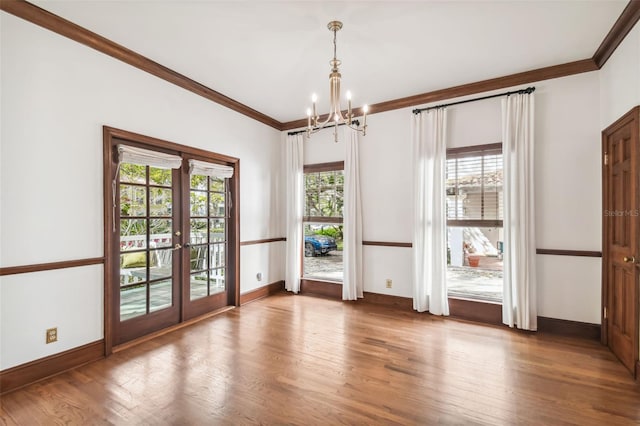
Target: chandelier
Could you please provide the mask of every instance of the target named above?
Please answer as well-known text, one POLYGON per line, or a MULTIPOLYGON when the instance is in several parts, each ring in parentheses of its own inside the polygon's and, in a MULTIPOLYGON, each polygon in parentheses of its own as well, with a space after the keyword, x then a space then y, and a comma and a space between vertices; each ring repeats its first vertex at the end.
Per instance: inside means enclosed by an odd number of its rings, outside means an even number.
POLYGON ((341 21, 332 21, 328 23, 327 28, 333 32, 333 39, 334 53, 333 58, 330 62, 331 68, 331 72, 329 76, 330 86, 330 111, 325 121, 320 123, 320 117, 317 112, 316 102, 318 98, 315 92, 312 96, 312 108, 307 108, 307 135, 308 137, 327 126, 334 125, 334 141, 338 143, 337 125, 345 125, 366 135, 366 119, 368 111, 368 105, 362 106, 363 121, 363 125, 360 129, 360 123, 354 120, 355 116, 352 110, 351 99, 351 94, 348 90, 346 95, 348 106, 345 117, 341 109, 341 99, 340 88, 341 76, 339 69, 341 62, 336 56, 336 32, 341 29, 343 25, 341 21))

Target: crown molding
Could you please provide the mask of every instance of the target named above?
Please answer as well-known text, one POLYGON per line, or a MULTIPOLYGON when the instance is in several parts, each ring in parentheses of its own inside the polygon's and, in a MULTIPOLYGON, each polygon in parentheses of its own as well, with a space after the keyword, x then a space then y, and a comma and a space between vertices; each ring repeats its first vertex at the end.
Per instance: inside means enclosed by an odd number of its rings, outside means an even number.
POLYGON ((61 17, 23 0, 1 0, 0 9, 18 17, 89 47, 180 87, 278 130, 282 130, 282 123, 231 98, 201 84, 140 54, 61 17))
MULTIPOLYGON (((87 46, 219 104, 278 130, 283 131, 305 127, 308 123, 306 118, 291 121, 283 123, 199 83, 127 48, 24 0, 0 0, 0 9, 16 16, 87 46)), ((551 66, 434 91, 383 102, 371 105, 369 114, 373 114, 495 90, 550 79, 598 70, 603 66, 640 18, 640 0, 630 0, 620 16, 595 53, 592 58, 551 66)))
POLYGON ((593 55, 593 59, 599 68, 602 68, 609 58, 640 19, 640 0, 630 0, 629 2, 599 47, 593 55))

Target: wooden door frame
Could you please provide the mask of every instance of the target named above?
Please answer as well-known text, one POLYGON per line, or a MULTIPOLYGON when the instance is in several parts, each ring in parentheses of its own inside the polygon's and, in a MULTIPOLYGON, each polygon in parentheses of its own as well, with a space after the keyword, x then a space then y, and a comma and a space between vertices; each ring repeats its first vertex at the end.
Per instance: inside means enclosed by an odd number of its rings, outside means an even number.
MULTIPOLYGON (((232 205, 229 220, 233 226, 233 232, 229 233, 228 249, 231 266, 228 270, 231 285, 228 291, 228 305, 239 306, 240 298, 240 201, 239 193, 240 185, 240 160, 236 158, 131 132, 103 125, 103 196, 104 246, 104 274, 103 278, 104 292, 104 328, 105 356, 109 356, 113 351, 114 344, 113 335, 114 310, 111 301, 114 296, 112 282, 119 266, 119 262, 114 259, 112 253, 117 243, 111 231, 114 225, 112 208, 113 198, 112 180, 115 172, 113 147, 116 139, 130 142, 134 145, 143 144, 160 150, 184 154, 225 164, 234 168, 233 177, 229 179, 229 187, 232 205)), ((183 303, 180 299, 180 322, 184 322, 183 303)))
MULTIPOLYGON (((605 309, 608 305, 608 293, 609 289, 608 274, 608 267, 610 256, 608 245, 609 237, 610 237, 607 225, 607 217, 604 213, 604 210, 608 204, 609 199, 607 166, 605 164, 605 157, 607 150, 607 140, 609 135, 614 132, 621 126, 628 124, 631 121, 636 123, 635 135, 636 143, 640 144, 640 106, 636 106, 602 131, 602 210, 602 268, 601 327, 601 343, 608 346, 608 324, 605 315, 605 309)), ((636 366, 634 376, 636 379, 640 378, 639 364, 640 350, 640 288, 636 288, 635 315, 633 337, 634 357, 636 366)), ((635 176, 636 180, 636 200, 640 200, 640 176, 635 176)), ((637 164, 640 169, 640 145, 636 148, 638 153, 637 164)), ((640 226, 637 226, 638 232, 637 241, 640 242, 640 226)), ((640 287, 640 279, 636 278, 636 287, 640 287)), ((640 256, 640 247, 638 247, 635 254, 640 256)), ((636 275, 640 271, 636 265, 636 275)))

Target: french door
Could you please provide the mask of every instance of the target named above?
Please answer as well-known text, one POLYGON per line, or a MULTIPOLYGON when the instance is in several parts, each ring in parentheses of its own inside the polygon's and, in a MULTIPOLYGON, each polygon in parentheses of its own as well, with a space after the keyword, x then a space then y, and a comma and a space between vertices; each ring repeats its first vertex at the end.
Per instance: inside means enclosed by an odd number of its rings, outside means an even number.
POLYGON ((237 160, 105 127, 105 177, 109 176, 109 185, 105 185, 105 335, 107 355, 112 347, 229 305, 235 305, 238 300, 238 208, 233 205, 237 197, 237 160))

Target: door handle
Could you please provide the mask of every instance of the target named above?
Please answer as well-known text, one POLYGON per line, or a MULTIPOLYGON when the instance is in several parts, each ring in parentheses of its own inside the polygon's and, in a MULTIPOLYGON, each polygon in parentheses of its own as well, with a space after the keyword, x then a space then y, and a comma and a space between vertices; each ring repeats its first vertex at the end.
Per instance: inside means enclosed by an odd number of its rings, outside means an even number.
POLYGON ((180 244, 175 244, 174 248, 173 249, 174 251, 182 248, 182 245, 180 244))
POLYGON ((629 257, 625 256, 623 259, 624 262, 627 263, 635 263, 635 257, 633 256, 629 257))

